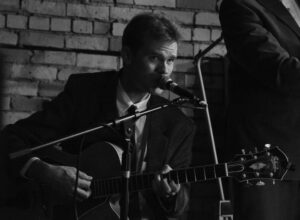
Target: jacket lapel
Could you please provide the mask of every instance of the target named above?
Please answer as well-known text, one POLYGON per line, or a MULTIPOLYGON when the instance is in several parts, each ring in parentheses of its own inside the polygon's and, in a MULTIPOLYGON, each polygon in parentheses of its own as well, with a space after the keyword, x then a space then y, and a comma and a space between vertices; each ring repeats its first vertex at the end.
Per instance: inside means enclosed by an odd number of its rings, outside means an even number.
POLYGON ((116 76, 111 78, 107 83, 105 87, 106 88, 102 88, 100 94, 98 102, 99 104, 99 108, 100 110, 98 114, 99 122, 108 122, 108 121, 116 119, 118 117, 118 113, 116 103, 116 93, 118 81, 118 78, 119 74, 116 74, 116 76))
MULTIPOLYGON (((166 161, 165 161, 167 150, 167 146, 168 140, 165 134, 166 130, 166 129, 165 125, 161 119, 161 115, 159 111, 147 115, 147 119, 146 124, 145 126, 149 126, 148 134, 147 151, 147 155, 146 159, 147 163, 147 170, 150 171, 156 171, 160 170, 166 161)), ((155 96, 152 95, 149 102, 148 107, 149 108, 153 107, 157 105, 156 101, 155 96)))
MULTIPOLYGON (((278 0, 256 0, 259 2, 267 9, 273 13, 276 17, 284 23, 291 29, 300 37, 300 28, 294 19, 291 15, 287 10, 283 4, 278 0)), ((300 0, 297 0, 298 2, 298 4, 300 0)))

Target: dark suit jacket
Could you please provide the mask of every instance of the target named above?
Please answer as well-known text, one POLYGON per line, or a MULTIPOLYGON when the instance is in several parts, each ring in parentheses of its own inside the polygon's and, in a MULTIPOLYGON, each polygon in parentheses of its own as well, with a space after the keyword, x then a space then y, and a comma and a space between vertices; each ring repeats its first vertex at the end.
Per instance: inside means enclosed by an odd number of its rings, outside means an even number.
POLYGON ((300 28, 279 0, 224 0, 220 9, 220 19, 223 31, 225 41, 228 51, 230 62, 229 72, 230 92, 230 99, 228 127, 228 146, 233 147, 235 153, 242 148, 249 149, 255 147, 259 148, 267 143, 280 146, 287 154, 292 162, 296 165, 296 171, 289 173, 294 177, 300 177, 300 83, 300 28))
MULTIPOLYGON (((94 127, 101 123, 108 122, 118 117, 116 102, 116 90, 119 72, 112 71, 110 72, 104 72, 72 75, 68 81, 63 92, 50 103, 46 106, 45 110, 35 113, 30 117, 7 127, 2 133, 2 138, 10 153, 26 147, 34 146, 83 130, 94 127)), ((189 119, 182 114, 177 108, 166 108, 166 109, 156 112, 148 116, 145 126, 145 130, 149 129, 147 144, 148 153, 146 158, 147 164, 147 171, 159 171, 164 164, 168 164, 174 169, 188 166, 191 158, 191 152, 192 140, 194 132, 194 126, 189 119)), ((181 212, 186 205, 188 199, 187 188, 185 185, 179 194, 175 207, 167 211, 161 210, 153 193, 148 193, 152 204, 157 210, 158 217, 163 219, 165 215, 173 215, 181 212)), ((95 142, 104 140, 119 143, 119 136, 109 129, 94 132, 86 136, 85 145, 89 145, 95 142)), ((24 164, 24 162, 34 154, 27 157, 11 162, 11 168, 16 177, 18 176, 20 169, 24 164)), ((64 146, 65 150, 76 153, 81 138, 77 138, 68 142, 64 146)), ((152 95, 148 104, 150 108, 168 101, 158 96, 152 95)))

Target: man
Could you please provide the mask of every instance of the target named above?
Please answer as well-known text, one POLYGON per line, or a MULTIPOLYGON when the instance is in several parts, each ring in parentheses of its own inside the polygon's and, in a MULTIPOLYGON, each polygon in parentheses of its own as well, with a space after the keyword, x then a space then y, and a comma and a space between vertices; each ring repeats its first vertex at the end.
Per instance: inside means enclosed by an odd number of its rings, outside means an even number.
POLYGON ((241 153, 242 148, 253 151, 254 147, 261 149, 266 143, 275 146, 280 146, 295 166, 295 172, 290 171, 284 180, 273 185, 266 181, 264 187, 259 184, 234 184, 235 219, 250 219, 263 220, 267 219, 278 220, 288 220, 299 219, 299 204, 300 145, 300 62, 300 11, 296 0, 224 0, 220 9, 220 20, 230 61, 229 72, 231 94, 228 114, 227 143, 229 153, 241 153))
MULTIPOLYGON (((174 25, 164 17, 153 14, 142 14, 133 18, 125 29, 122 41, 122 56, 124 67, 119 73, 115 71, 98 73, 77 74, 70 77, 63 92, 57 97, 43 110, 34 114, 30 117, 7 127, 2 133, 2 139, 9 152, 14 152, 21 149, 30 147, 105 123, 127 114, 130 107, 133 103, 139 111, 168 102, 166 100, 156 95, 161 77, 171 75, 177 54, 177 47, 179 35, 174 25)), ((168 173, 171 169, 187 167, 191 158, 191 149, 194 127, 192 123, 177 108, 167 108, 167 109, 142 117, 135 122, 135 138, 134 142, 137 152, 137 172, 151 172, 168 173)), ((163 219, 176 216, 182 213, 188 203, 188 190, 186 185, 178 184, 157 174, 153 181, 152 190, 144 192, 133 199, 136 203, 130 207, 129 214, 131 219, 138 219, 142 217, 153 219, 163 219)), ((18 177, 19 173, 26 177, 56 191, 52 194, 61 200, 68 201, 72 200, 76 173, 75 167, 52 163, 40 156, 43 151, 10 161, 14 175, 18 177)), ((122 128, 108 128, 87 135, 83 138, 79 138, 62 144, 66 151, 78 153, 79 148, 90 150, 87 146, 100 142, 108 143, 119 152, 122 139, 118 133, 122 128)), ((92 195, 91 186, 93 169, 90 173, 80 170, 76 195, 78 201, 84 201, 92 195)), ((98 159, 98 155, 91 154, 89 159, 96 158, 95 170, 103 160, 108 163, 102 168, 109 172, 113 169, 110 165, 112 158, 98 159)), ((93 209, 89 214, 94 215, 93 209)), ((46 151, 46 158, 50 153, 46 151)))

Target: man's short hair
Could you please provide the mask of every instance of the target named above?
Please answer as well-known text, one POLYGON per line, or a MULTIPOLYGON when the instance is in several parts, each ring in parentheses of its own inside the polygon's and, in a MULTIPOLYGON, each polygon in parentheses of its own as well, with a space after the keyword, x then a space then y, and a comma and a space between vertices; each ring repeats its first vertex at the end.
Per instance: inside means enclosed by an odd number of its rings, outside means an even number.
POLYGON ((134 52, 135 52, 142 47, 148 42, 153 40, 156 41, 171 41, 178 42, 181 37, 174 23, 172 22, 162 15, 158 14, 148 13, 144 13, 136 16, 129 22, 124 31, 122 42, 122 47, 126 46, 130 48, 134 52))

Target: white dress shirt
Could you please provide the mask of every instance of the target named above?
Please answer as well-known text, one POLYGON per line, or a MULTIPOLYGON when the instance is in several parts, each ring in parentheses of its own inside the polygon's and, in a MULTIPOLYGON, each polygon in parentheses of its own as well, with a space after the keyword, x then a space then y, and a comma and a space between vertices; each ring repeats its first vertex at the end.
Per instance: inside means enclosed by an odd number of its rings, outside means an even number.
POLYGON ((297 3, 296 0, 281 0, 282 4, 287 8, 291 15, 294 19, 300 28, 300 7, 297 3))
MULTIPOLYGON (((129 113, 127 111, 130 106, 134 105, 137 107, 136 111, 142 111, 147 109, 147 104, 150 98, 150 93, 146 94, 139 102, 133 103, 119 81, 117 88, 117 94, 116 103, 119 115, 121 117, 129 113)), ((135 125, 135 144, 137 155, 137 161, 139 165, 141 161, 142 162, 141 167, 137 167, 143 171, 144 171, 146 166, 146 162, 144 161, 147 151, 147 146, 142 146, 141 147, 142 142, 143 134, 146 118, 146 116, 143 116, 136 120, 135 125)))

